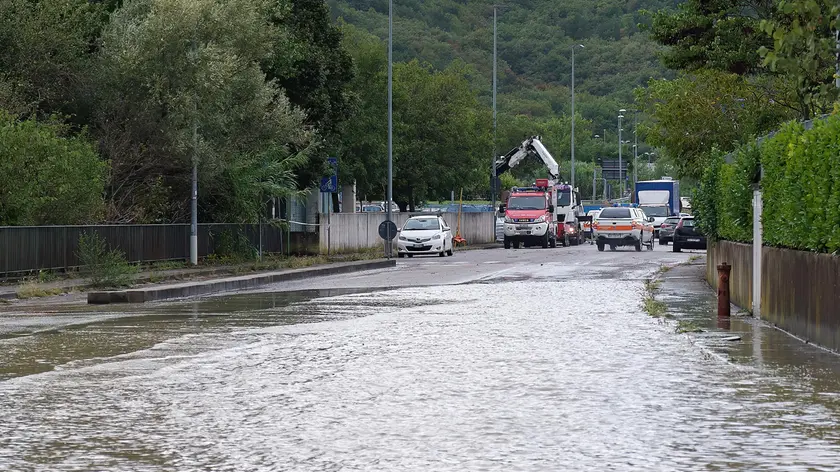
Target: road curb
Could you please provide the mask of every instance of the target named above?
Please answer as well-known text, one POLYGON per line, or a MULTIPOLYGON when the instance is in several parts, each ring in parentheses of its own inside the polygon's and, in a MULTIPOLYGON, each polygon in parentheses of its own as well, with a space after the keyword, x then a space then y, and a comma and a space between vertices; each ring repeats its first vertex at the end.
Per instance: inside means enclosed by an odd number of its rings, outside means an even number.
POLYGON ((281 271, 196 282, 191 282, 135 289, 89 292, 87 296, 87 304, 140 303, 177 298, 185 298, 222 292, 246 289, 279 282, 298 280, 307 278, 394 267, 396 263, 395 259, 389 260, 349 262, 320 267, 281 271))

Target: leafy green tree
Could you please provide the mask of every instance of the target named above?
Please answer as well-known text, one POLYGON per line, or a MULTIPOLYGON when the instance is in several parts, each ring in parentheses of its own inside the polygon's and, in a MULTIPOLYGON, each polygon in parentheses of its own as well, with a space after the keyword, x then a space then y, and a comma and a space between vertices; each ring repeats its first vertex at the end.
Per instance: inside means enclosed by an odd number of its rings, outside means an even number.
POLYGON ((761 21, 761 28, 772 41, 772 45, 763 45, 759 51, 764 60, 764 64, 773 71, 793 78, 795 85, 801 119, 810 119, 815 115, 828 113, 838 97, 838 91, 834 83, 835 66, 837 65, 835 32, 840 28, 840 7, 835 1, 821 0, 780 0, 778 6, 780 13, 773 18, 761 21))
POLYGON ((279 47, 281 33, 269 20, 265 7, 275 16, 289 14, 277 5, 269 6, 250 0, 134 0, 117 9, 104 33, 97 71, 100 92, 96 119, 102 149, 112 160, 112 178, 109 192, 111 221, 150 221, 185 220, 188 214, 190 168, 193 155, 199 158, 199 202, 202 218, 212 220, 233 214, 238 206, 229 204, 230 170, 249 156, 260 155, 279 147, 289 147, 289 153, 269 153, 279 157, 275 164, 309 146, 310 134, 305 130, 303 113, 293 109, 281 88, 267 78, 260 65, 279 47), (151 212, 158 202, 149 199, 159 194, 168 205, 159 213, 151 212))
POLYGON ((771 131, 782 121, 791 115, 791 110, 773 102, 756 87, 752 86, 742 76, 714 71, 704 71, 691 75, 685 74, 674 80, 652 80, 647 89, 638 89, 637 96, 643 112, 650 116, 650 120, 639 129, 649 144, 662 148, 675 162, 678 175, 698 179, 713 148, 726 152, 735 148, 738 144, 771 131))
POLYGON ((761 73, 761 59, 758 53, 760 47, 772 45, 772 39, 765 35, 760 26, 761 21, 773 18, 777 11, 776 0, 687 0, 679 5, 677 11, 661 10, 652 13, 646 12, 652 19, 647 28, 653 40, 668 47, 662 53, 663 62, 668 67, 675 70, 691 71, 709 69, 741 75, 761 73))
POLYGON ((456 64, 442 71, 436 71, 415 61, 395 66, 394 80, 394 199, 402 209, 411 208, 422 200, 444 198, 452 190, 474 186, 480 181, 484 187, 489 186, 489 157, 491 153, 491 123, 489 110, 478 105, 476 93, 472 90, 465 76, 467 71, 463 65, 456 64))
POLYGON ((384 198, 386 192, 387 114, 387 54, 384 43, 380 39, 349 24, 343 24, 345 47, 352 56, 354 68, 353 78, 350 84, 350 103, 354 111, 352 117, 341 124, 337 154, 339 158, 339 177, 343 184, 352 184, 355 180, 357 187, 357 193, 364 199, 384 198))
POLYGON ((73 137, 66 126, 54 119, 44 123, 37 122, 33 119, 22 121, 5 112, 0 112, 0 225, 80 224, 98 222, 104 212, 103 193, 107 164, 101 160, 85 134, 73 137))
POLYGON ((80 83, 84 80, 86 68, 89 64, 88 52, 106 18, 103 9, 97 3, 86 0, 39 1, 27 0, 5 0, 0 3, 0 108, 21 116, 35 114, 44 117, 57 113, 76 111, 73 101, 78 97, 80 83))

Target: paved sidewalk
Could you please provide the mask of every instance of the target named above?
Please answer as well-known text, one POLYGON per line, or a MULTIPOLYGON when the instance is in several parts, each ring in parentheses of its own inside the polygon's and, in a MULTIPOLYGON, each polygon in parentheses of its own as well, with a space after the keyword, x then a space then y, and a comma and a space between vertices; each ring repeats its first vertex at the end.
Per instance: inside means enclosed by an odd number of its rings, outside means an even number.
POLYGON ((699 330, 685 333, 694 343, 712 355, 730 363, 771 369, 776 372, 795 372, 798 378, 809 378, 823 382, 818 390, 825 390, 824 382, 829 382, 836 391, 840 391, 840 356, 822 348, 805 342, 782 331, 770 324, 752 317, 749 313, 733 305, 731 311, 732 317, 718 319, 716 293, 705 281, 705 257, 691 263, 675 267, 662 274, 655 298, 667 305, 668 317, 673 319, 675 329, 699 330))

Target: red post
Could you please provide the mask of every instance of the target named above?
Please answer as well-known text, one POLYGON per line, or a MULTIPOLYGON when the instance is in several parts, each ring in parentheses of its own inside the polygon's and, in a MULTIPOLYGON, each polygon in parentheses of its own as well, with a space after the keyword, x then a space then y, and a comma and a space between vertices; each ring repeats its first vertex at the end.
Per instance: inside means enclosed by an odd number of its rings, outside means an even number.
POLYGON ((717 266, 718 274, 718 317, 730 317, 730 300, 729 283, 731 266, 725 262, 717 266))

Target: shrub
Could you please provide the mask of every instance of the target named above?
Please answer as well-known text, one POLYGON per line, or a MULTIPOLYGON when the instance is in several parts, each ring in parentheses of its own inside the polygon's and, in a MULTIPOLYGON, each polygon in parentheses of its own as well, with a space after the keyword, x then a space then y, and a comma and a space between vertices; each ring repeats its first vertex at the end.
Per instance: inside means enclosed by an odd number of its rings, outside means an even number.
POLYGON ((256 259, 257 255, 257 250, 251 243, 243 231, 239 230, 224 229, 218 233, 212 233, 211 238, 215 244, 213 254, 218 259, 225 262, 235 262, 250 261, 256 259))
POLYGON ((89 286, 96 287, 122 287, 131 285, 138 268, 127 262, 122 252, 116 249, 109 249, 106 240, 96 233, 83 233, 79 239, 78 256, 82 266, 81 273, 86 279, 89 286))
POLYGON ((764 169, 761 184, 763 195, 763 240, 767 245, 819 252, 840 252, 840 115, 816 122, 809 131, 801 123, 793 122, 787 123, 773 136, 758 144, 750 144, 736 149, 734 163, 726 164, 715 158, 705 170, 699 191, 696 196, 698 223, 702 231, 712 239, 723 239, 747 242, 752 242, 752 186, 760 169, 764 169))

